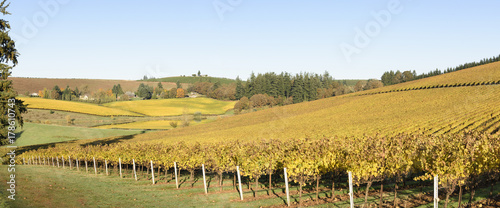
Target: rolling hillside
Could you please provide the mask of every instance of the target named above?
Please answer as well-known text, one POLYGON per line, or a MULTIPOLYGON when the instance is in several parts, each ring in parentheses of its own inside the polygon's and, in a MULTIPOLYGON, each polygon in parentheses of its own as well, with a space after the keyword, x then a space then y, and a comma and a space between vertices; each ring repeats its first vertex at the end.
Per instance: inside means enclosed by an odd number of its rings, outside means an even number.
POLYGON ((19 98, 24 101, 28 106, 29 109, 39 109, 54 110, 72 112, 94 115, 105 116, 142 116, 142 115, 132 112, 120 109, 117 109, 101 106, 94 104, 78 102, 66 101, 49 99, 37 98, 23 97, 19 98))
MULTIPOLYGON (((72 89, 79 88, 79 90, 82 90, 84 86, 88 86, 89 91, 92 92, 96 91, 100 89, 111 89, 115 85, 120 84, 124 92, 128 91, 135 92, 140 84, 140 83, 144 83, 154 87, 157 86, 157 82, 140 81, 122 80, 112 80, 90 79, 62 79, 40 78, 29 78, 13 77, 9 77, 9 80, 13 80, 13 86, 16 91, 20 94, 24 94, 26 92, 34 93, 38 93, 39 90, 43 90, 44 88, 51 89, 57 84, 63 90, 68 86, 72 89)), ((176 83, 161 83, 165 89, 176 87, 176 83)))
POLYGON ((237 80, 227 78, 211 77, 199 77, 186 76, 182 77, 169 77, 161 78, 149 79, 146 81, 157 82, 159 81, 164 82, 168 82, 175 83, 178 81, 181 83, 188 83, 192 84, 198 82, 213 82, 211 83, 219 82, 222 84, 229 84, 237 82, 235 81, 237 80))
POLYGON ((217 120, 208 124, 189 127, 160 132, 153 132, 136 136, 126 142, 145 141, 151 141, 172 142, 181 140, 206 142, 236 140, 255 140, 273 138, 281 139, 296 138, 316 138, 338 136, 360 136, 364 134, 387 134, 392 135, 403 132, 418 132, 439 134, 456 132, 468 128, 472 128, 498 134, 500 126, 500 85, 496 84, 488 85, 453 87, 453 83, 489 81, 500 77, 500 64, 495 63, 410 82, 357 93, 280 107, 276 107, 264 110, 217 120), (447 83, 452 85, 448 87, 374 94, 370 93, 412 86, 424 86, 441 83, 447 83))
POLYGON ((412 90, 433 88, 453 86, 464 86, 477 85, 496 84, 500 84, 500 62, 497 62, 488 64, 463 70, 453 72, 418 80, 403 83, 389 86, 372 90, 368 92, 359 92, 353 95, 372 93, 383 92, 387 92, 399 90, 412 90))
MULTIPOLYGON (((246 140, 252 140, 266 138, 279 138, 283 139, 308 137, 313 138, 337 136, 372 134, 378 133, 385 134, 394 134, 404 132, 415 132, 434 133, 438 134, 455 132, 468 128, 474 128, 492 133, 499 133, 500 123, 500 84, 489 85, 435 88, 358 96, 352 94, 282 107, 278 107, 219 120, 208 124, 163 132, 156 132, 149 134, 136 136, 138 140, 176 141, 180 139, 190 141, 222 141, 235 139, 246 140)), ((361 92, 356 94, 363 94, 402 88, 446 84, 464 83, 500 80, 500 62, 486 65, 397 85, 361 92)))
POLYGON ((145 115, 150 116, 171 116, 182 115, 186 110, 188 114, 193 114, 196 112, 200 112, 203 114, 223 114, 234 107, 235 101, 223 101, 207 98, 185 98, 183 99, 161 99, 151 100, 129 101, 107 103, 103 105, 115 109, 120 109, 145 115))
MULTIPOLYGON (((329 194, 348 187, 337 182, 347 180, 347 171, 351 172, 357 185, 366 183, 366 190, 384 185, 375 181, 386 174, 423 173, 417 176, 409 175, 398 194, 399 199, 413 202, 410 206, 426 206, 432 202, 430 182, 434 175, 439 175, 440 186, 452 186, 470 180, 473 174, 498 170, 500 122, 500 83, 475 77, 476 71, 487 70, 495 77, 500 73, 500 67, 489 65, 448 74, 448 78, 436 77, 413 82, 414 89, 392 90, 393 87, 403 87, 407 83, 364 92, 263 110, 222 119, 206 124, 129 136, 118 136, 98 139, 78 140, 67 143, 48 144, 37 146, 24 146, 17 150, 22 154, 18 157, 28 158, 28 163, 46 167, 44 160, 51 157, 79 158, 93 164, 95 172, 86 174, 104 178, 104 168, 96 167, 119 162, 123 165, 137 164, 148 169, 140 171, 138 175, 149 174, 149 169, 157 170, 158 178, 177 169, 189 170, 183 174, 198 182, 194 175, 204 167, 223 180, 224 173, 233 179, 237 171, 247 180, 248 188, 237 191, 227 182, 227 189, 211 190, 209 195, 233 192, 229 199, 231 204, 246 206, 254 202, 261 206, 268 203, 268 199, 276 200, 271 204, 284 206, 283 195, 271 194, 271 187, 279 187, 278 193, 284 192, 283 185, 272 184, 271 175, 275 181, 285 177, 294 181, 290 186, 299 188, 290 194, 300 206, 302 200, 323 203, 328 206, 338 202, 337 198, 330 199, 329 194), (314 193, 307 187, 302 195, 304 184, 311 183, 316 180, 316 197, 325 193, 319 200, 313 198, 314 193), (248 201, 238 204, 237 193, 243 193, 248 201), (462 133, 470 128, 497 135, 488 135, 476 132, 462 133), (259 186, 260 176, 266 182, 269 175, 269 186, 259 186), (437 87, 426 87, 432 80, 439 78, 443 81, 435 82, 437 87), (408 199, 422 196, 428 199, 413 201, 408 199), (339 178, 322 177, 339 173, 339 178), (476 84, 459 84, 464 81, 470 83, 469 78, 476 84), (281 175, 284 167, 288 176, 281 175), (256 186, 250 186, 254 177, 256 186), (251 193, 255 198, 249 200, 251 193)), ((497 190, 492 182, 490 186, 475 187, 479 194, 487 190, 497 190)), ((337 193, 344 206, 349 201, 347 192, 337 193)), ((363 198, 358 190, 353 202, 360 206, 363 198)), ((365 193, 365 203, 375 204, 366 200, 374 197, 371 190, 365 193)), ((388 176, 385 187, 397 185, 391 182, 394 176, 388 176)), ((164 183, 157 183, 157 187, 178 191, 175 187, 165 188, 164 183)), ((192 185, 187 189, 202 194, 201 190, 192 185)), ((123 106, 135 110, 141 106, 123 106)), ((146 106, 153 112, 163 112, 146 106)), ((447 204, 451 192, 447 192, 446 199, 447 204)), ((126 178, 134 182, 130 173, 126 178)), ((168 185, 168 175, 164 179, 168 185)))
POLYGON ((193 114, 196 112, 201 112, 202 114, 209 115, 223 114, 234 107, 235 101, 223 101, 207 98, 194 98, 172 99, 148 100, 126 101, 113 102, 100 105, 88 103, 77 102, 57 100, 39 98, 21 97, 20 99, 22 100, 27 104, 29 109, 39 109, 63 111, 102 116, 171 116, 182 115, 185 111, 189 114, 193 114))

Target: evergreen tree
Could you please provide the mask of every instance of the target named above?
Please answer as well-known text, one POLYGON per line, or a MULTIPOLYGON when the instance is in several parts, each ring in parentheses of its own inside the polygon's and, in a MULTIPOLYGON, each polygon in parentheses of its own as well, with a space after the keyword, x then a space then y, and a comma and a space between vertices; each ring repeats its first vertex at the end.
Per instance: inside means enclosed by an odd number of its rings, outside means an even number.
POLYGON ((68 85, 62 93, 62 100, 65 100, 70 101, 73 94, 73 92, 68 85))
POLYGON ((292 86, 291 95, 293 98, 294 103, 299 103, 304 101, 304 96, 303 83, 301 78, 297 78, 293 80, 292 86))
POLYGON ((333 79, 330 75, 328 71, 325 71, 322 77, 321 76, 322 88, 328 88, 332 85, 333 79))
MULTIPOLYGON (((2 126, 0 129, 0 142, 2 145, 9 144, 13 144, 15 141, 15 135, 13 135, 15 128, 23 125, 23 121, 22 114, 27 111, 26 106, 23 101, 15 98, 17 94, 13 89, 12 85, 12 81, 7 79, 11 74, 11 69, 18 64, 17 58, 19 54, 16 49, 14 40, 11 39, 8 33, 10 29, 10 25, 8 21, 0 18, 0 71, 1 75, 0 86, 0 102, 1 100, 0 109, 0 122, 2 126), (11 61, 13 66, 7 65, 11 61)), ((0 4, 0 12, 4 15, 9 15, 10 13, 6 11, 9 4, 6 4, 6 0, 3 0, 0 4)))
POLYGON ((245 91, 246 97, 252 97, 255 93, 255 80, 256 78, 254 73, 252 71, 251 77, 250 75, 250 79, 247 80, 245 91))
MULTIPOLYGON (((179 80, 177 80, 176 84, 176 88, 182 88, 181 84, 179 80)), ((162 88, 163 88, 163 87, 162 86, 162 88)))
POLYGON ((236 90, 235 96, 237 100, 240 100, 243 96, 244 98, 245 93, 245 89, 240 78, 239 79, 239 75, 236 79, 236 88, 235 92, 236 90))

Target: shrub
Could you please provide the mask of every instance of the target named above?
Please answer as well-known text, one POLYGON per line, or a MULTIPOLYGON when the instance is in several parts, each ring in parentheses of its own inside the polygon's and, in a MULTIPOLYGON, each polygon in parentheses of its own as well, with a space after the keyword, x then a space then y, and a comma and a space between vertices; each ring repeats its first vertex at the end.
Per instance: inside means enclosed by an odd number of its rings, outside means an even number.
POLYGON ((202 120, 202 116, 201 112, 195 112, 194 115, 194 120, 198 122, 200 122, 202 120))
POLYGON ((187 120, 185 120, 182 122, 182 126, 185 127, 189 126, 190 124, 191 123, 187 120))
POLYGON ((249 109, 250 105, 249 99, 248 98, 244 96, 245 97, 243 97, 235 104, 234 109, 236 113, 238 113, 242 111, 242 110, 249 109))
POLYGON ((71 125, 74 124, 74 120, 76 119, 72 118, 70 117, 72 116, 68 115, 66 117, 67 124, 71 125))
POLYGON ((170 127, 171 125, 174 129, 175 128, 178 126, 178 122, 176 121, 171 121, 170 123, 170 127))
POLYGON ((124 94, 119 97, 119 101, 129 101, 130 99, 130 97, 128 95, 124 94))

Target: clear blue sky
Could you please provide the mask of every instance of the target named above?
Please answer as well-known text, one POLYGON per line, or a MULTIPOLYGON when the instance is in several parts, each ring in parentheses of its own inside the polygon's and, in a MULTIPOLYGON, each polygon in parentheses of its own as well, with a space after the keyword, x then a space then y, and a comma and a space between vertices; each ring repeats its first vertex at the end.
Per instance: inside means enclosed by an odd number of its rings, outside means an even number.
POLYGON ((253 72, 258 73, 287 71, 291 73, 308 72, 322 73, 327 70, 335 79, 379 78, 385 70, 416 70, 418 74, 438 68, 442 69, 500 54, 500 0, 455 1, 407 0, 356 1, 336 0, 273 0, 175 0, 155 1, 37 0, 32 1, 12 1, 9 10, 12 15, 2 17, 10 21, 12 27, 11 34, 17 42, 20 54, 18 66, 13 69, 13 76, 32 77, 70 78, 139 79, 146 75, 155 77, 189 75, 198 71, 211 76, 234 78, 239 75, 245 79, 253 72), (390 15, 390 21, 386 16, 374 17, 373 12, 390 15), (342 51, 348 48, 351 54, 342 51))

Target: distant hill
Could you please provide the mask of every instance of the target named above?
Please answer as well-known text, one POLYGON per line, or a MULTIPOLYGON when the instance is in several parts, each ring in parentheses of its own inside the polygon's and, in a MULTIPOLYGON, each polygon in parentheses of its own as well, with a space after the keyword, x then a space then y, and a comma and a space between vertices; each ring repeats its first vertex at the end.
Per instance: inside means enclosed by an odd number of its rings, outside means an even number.
POLYGON ((175 83, 178 81, 181 83, 187 83, 192 84, 198 82, 213 82, 211 83, 219 82, 222 84, 227 84, 236 83, 236 80, 227 78, 212 77, 208 77, 200 76, 202 77, 195 76, 197 77, 189 76, 184 76, 182 77, 168 77, 162 78, 148 79, 147 81, 159 82, 157 81, 165 82, 170 82, 175 83))
POLYGON ((349 86, 355 86, 358 81, 367 81, 369 80, 355 79, 337 79, 339 80, 334 80, 349 86))
MULTIPOLYGON (((135 92, 140 84, 140 83, 144 83, 151 86, 157 86, 157 82, 147 81, 116 80, 92 79, 64 79, 42 78, 29 78, 13 77, 9 77, 9 80, 12 80, 14 89, 20 94, 24 94, 26 92, 34 93, 38 93, 39 90, 43 90, 44 88, 51 89, 57 84, 61 89, 65 89, 67 85, 74 90, 77 86, 81 91, 84 86, 88 86, 89 91, 93 92, 102 89, 112 89, 113 85, 120 84, 122 88, 125 92, 128 91, 135 92)), ((175 83, 162 82, 163 86, 166 90, 177 86, 175 83)))

